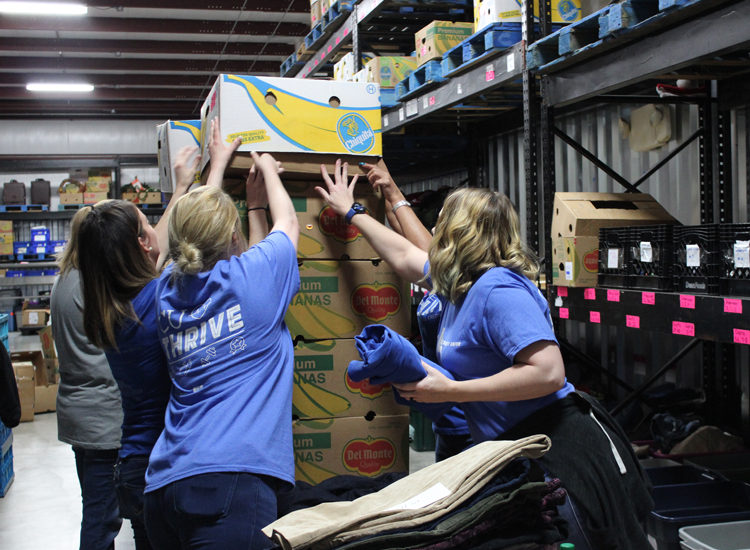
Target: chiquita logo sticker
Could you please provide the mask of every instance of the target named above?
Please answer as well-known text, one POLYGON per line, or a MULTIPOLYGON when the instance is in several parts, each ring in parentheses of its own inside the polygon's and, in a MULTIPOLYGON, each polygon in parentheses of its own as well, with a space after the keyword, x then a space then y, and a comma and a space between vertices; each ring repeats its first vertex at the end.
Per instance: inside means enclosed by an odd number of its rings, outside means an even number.
POLYGON ((329 206, 325 206, 321 211, 318 217, 319 226, 322 233, 327 236, 334 238, 337 241, 344 243, 350 243, 356 240, 362 236, 361 232, 353 225, 347 224, 344 218, 337 215, 329 206))
POLYGON ((345 375, 345 383, 348 390, 353 393, 358 394, 367 399, 374 400, 379 397, 392 390, 391 384, 373 385, 369 383, 369 379, 365 379, 360 382, 355 382, 350 379, 347 372, 345 375))
POLYGON ((401 304, 401 297, 399 291, 394 285, 388 284, 379 285, 376 281, 373 285, 365 284, 357 286, 352 295, 351 302, 351 306, 354 312, 359 316, 364 316, 367 320, 378 323, 399 312, 401 304))
POLYGON ((572 22, 576 20, 579 14, 579 10, 574 3, 569 0, 563 0, 558 3, 557 10, 561 18, 566 22, 572 22))
POLYGON ((598 250, 594 250, 586 254, 583 259, 583 265, 585 270, 591 273, 598 273, 598 250))
POLYGON ((345 115, 338 121, 337 125, 338 135, 343 145, 349 152, 359 154, 364 154, 370 151, 373 147, 375 143, 375 133, 365 119, 357 113, 350 113, 345 115))
POLYGON ((374 439, 369 436, 365 440, 359 439, 353 440, 346 445, 343 451, 343 462, 348 471, 359 473, 357 474, 368 477, 373 477, 390 468, 394 465, 396 457, 396 450, 394 445, 387 439, 374 439))

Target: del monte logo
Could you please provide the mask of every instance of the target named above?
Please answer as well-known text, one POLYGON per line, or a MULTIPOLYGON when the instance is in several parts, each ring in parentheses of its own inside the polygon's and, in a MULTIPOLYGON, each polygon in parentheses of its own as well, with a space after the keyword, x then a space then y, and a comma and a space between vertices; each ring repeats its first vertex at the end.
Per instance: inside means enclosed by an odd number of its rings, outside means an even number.
POLYGON ((349 152, 359 154, 364 154, 370 151, 375 143, 375 133, 365 119, 357 113, 350 113, 343 116, 337 123, 337 129, 338 135, 343 145, 349 152))
POLYGON ((391 284, 380 284, 376 282, 373 284, 362 284, 355 288, 351 298, 351 305, 352 309, 357 315, 362 316, 371 322, 378 323, 399 312, 401 305, 401 296, 398 288, 391 284))
POLYGON ((598 273, 598 264, 599 250, 593 250, 584 255, 583 262, 583 266, 585 270, 591 273, 598 273))
POLYGON ((345 466, 349 471, 355 472, 362 476, 373 477, 390 468, 395 464, 396 456, 396 451, 395 447, 389 440, 382 438, 374 439, 369 436, 365 439, 356 439, 351 441, 344 447, 342 459, 345 466))
POLYGON ((320 230, 324 235, 332 237, 336 240, 343 243, 350 243, 356 240, 362 236, 361 232, 352 224, 347 224, 344 218, 336 214, 330 206, 325 206, 318 215, 318 219, 320 230))
POLYGON ((381 385, 376 385, 370 384, 369 379, 365 379, 360 382, 355 382, 351 380, 347 373, 345 373, 345 383, 346 387, 350 392, 361 395, 362 397, 373 400, 383 395, 388 392, 392 391, 392 386, 388 383, 381 385))

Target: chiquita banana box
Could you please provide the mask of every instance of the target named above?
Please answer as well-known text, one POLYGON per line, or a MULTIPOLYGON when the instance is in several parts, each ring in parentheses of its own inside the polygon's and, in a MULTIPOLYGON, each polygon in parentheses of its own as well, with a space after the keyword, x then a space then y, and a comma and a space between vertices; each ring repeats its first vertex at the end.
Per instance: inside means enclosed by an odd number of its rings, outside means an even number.
POLYGON ((354 475, 371 478, 386 473, 409 472, 409 414, 394 416, 376 416, 370 421, 363 417, 351 417, 322 420, 298 420, 294 422, 293 429, 296 480, 316 485, 327 479, 340 475, 354 475))
MULTIPOLYGON (((298 216, 300 228, 300 238, 298 246, 298 257, 303 258, 338 259, 371 259, 378 258, 377 254, 358 229, 353 225, 346 223, 345 219, 337 215, 324 201, 314 188, 322 183, 318 181, 310 182, 287 180, 285 186, 291 198, 298 216)), ((381 197, 375 194, 370 184, 362 185, 357 184, 355 188, 355 200, 365 206, 372 217, 382 222, 384 218, 384 202, 381 197)))
POLYGON ((208 143, 211 136, 210 122, 218 116, 223 140, 229 143, 239 137, 243 142, 239 151, 349 154, 360 155, 382 155, 380 92, 378 84, 232 75, 224 74, 219 76, 202 108, 202 117, 205 138, 202 147, 202 169, 209 162, 208 143))
POLYGON ((338 417, 365 416, 371 413, 384 416, 409 414, 409 407, 396 404, 391 384, 371 385, 368 380, 353 382, 347 375, 348 364, 353 360, 360 360, 360 356, 356 348, 354 338, 311 342, 298 342, 295 347, 294 354, 295 371, 294 375, 293 414, 299 419, 316 419, 338 417))
MULTIPOLYGON (((157 126, 158 144, 159 186, 162 192, 173 193, 176 182, 176 176, 172 166, 179 151, 185 146, 197 146, 198 150, 190 157, 189 162, 192 162, 199 153, 202 139, 201 132, 201 120, 190 120, 188 121, 169 121, 157 126)), ((200 173, 196 173, 196 183, 200 183, 200 173)))
POLYGON ((300 272, 300 290, 292 299, 285 318, 286 324, 293 338, 301 338, 307 341, 346 338, 353 338, 367 326, 373 324, 382 324, 403 335, 408 335, 411 331, 410 304, 410 284, 397 276, 394 270, 384 261, 347 260, 343 261, 309 260, 298 260, 300 272))

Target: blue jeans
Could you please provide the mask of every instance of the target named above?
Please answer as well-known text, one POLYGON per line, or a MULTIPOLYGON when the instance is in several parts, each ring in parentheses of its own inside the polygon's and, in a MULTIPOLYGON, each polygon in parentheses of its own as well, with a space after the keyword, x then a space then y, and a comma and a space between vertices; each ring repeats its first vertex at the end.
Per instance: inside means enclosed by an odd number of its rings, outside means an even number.
POLYGON ((130 520, 134 535, 136 550, 151 550, 152 547, 147 536, 144 520, 144 503, 145 475, 148 464, 148 456, 132 456, 122 459, 118 459, 115 469, 115 483, 118 503, 121 517, 130 520))
POLYGON ((145 515, 147 532, 153 545, 157 550, 232 549, 265 549, 274 547, 273 543, 260 530, 277 519, 277 506, 276 497, 278 482, 274 478, 246 473, 209 473, 189 477, 172 483, 155 491, 146 493, 145 515))
POLYGON ((119 515, 113 476, 113 471, 117 456, 118 450, 96 450, 73 447, 73 451, 75 455, 76 468, 82 495, 82 517, 80 537, 80 550, 114 550, 114 540, 119 532, 122 522, 119 515))

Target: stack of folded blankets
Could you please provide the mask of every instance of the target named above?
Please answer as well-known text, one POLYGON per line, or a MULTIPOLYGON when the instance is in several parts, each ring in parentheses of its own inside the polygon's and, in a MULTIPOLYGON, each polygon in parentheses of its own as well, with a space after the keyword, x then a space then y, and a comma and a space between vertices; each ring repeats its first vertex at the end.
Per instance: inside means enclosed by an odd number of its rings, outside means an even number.
MULTIPOLYGON (((344 479, 351 477, 357 486, 356 491, 367 492, 361 481, 348 475, 329 482, 337 486, 333 492, 326 492, 325 482, 308 491, 316 491, 321 500, 338 500, 291 512, 265 528, 264 533, 285 550, 324 549, 371 550, 406 549, 440 550, 464 548, 487 550, 506 548, 533 548, 561 541, 567 537, 567 524, 557 513, 557 506, 565 503, 566 495, 558 480, 546 481, 535 460, 549 450, 550 442, 546 436, 538 435, 515 441, 490 441, 479 444, 455 456, 397 480, 374 492, 353 500, 341 500, 344 479)), ((307 495, 296 501, 311 505, 314 499, 307 495)), ((384 483, 375 479, 373 489, 384 483)), ((297 493, 305 490, 298 483, 297 493)))

